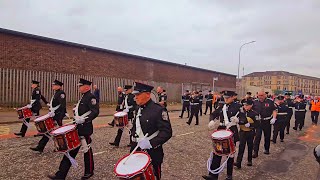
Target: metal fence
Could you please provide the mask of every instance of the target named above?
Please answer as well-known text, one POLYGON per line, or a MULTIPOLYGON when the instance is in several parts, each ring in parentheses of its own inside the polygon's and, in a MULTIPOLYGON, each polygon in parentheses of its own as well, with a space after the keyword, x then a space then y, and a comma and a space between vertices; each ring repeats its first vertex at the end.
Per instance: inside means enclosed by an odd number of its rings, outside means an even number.
POLYGON ((51 87, 52 82, 57 79, 65 83, 63 88, 66 93, 67 102, 72 103, 77 102, 80 97, 77 85, 79 78, 84 78, 90 80, 97 85, 100 90, 100 100, 102 103, 113 104, 117 101, 117 95, 116 88, 119 86, 123 86, 127 84, 133 85, 135 81, 146 83, 152 85, 156 88, 157 86, 161 86, 167 91, 168 97, 168 102, 180 102, 182 84, 178 83, 172 83, 149 81, 144 81, 133 79, 129 79, 109 77, 102 77, 85 75, 81 75, 58 73, 53 72, 33 71, 26 70, 8 69, 0 68, 0 106, 12 107, 16 107, 27 104, 29 102, 32 90, 31 89, 31 80, 38 80, 40 83, 40 88, 44 97, 46 97, 49 102, 53 94, 51 87))

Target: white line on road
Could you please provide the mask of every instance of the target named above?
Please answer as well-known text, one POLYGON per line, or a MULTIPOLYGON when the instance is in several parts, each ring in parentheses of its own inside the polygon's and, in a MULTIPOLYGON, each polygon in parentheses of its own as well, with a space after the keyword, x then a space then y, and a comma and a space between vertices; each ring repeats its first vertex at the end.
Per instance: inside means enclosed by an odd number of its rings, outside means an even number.
POLYGON ((110 152, 110 150, 106 151, 103 151, 92 154, 95 156, 96 155, 102 154, 108 152, 110 152))
POLYGON ((190 132, 188 133, 176 135, 173 137, 185 136, 185 135, 194 134, 194 132, 190 132))

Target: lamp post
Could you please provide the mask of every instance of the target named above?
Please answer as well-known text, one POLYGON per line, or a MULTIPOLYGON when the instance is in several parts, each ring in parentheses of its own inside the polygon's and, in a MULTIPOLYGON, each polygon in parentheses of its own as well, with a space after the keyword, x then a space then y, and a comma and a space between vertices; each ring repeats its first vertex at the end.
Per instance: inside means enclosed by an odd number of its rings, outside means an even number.
POLYGON ((238 80, 240 80, 240 56, 241 58, 240 54, 241 56, 241 51, 242 47, 248 44, 254 43, 257 41, 252 41, 250 42, 249 42, 242 44, 239 50, 239 57, 238 70, 238 80))
POLYGON ((215 92, 215 88, 214 90, 215 86, 215 81, 219 80, 218 79, 218 77, 213 77, 213 84, 212 91, 215 92))

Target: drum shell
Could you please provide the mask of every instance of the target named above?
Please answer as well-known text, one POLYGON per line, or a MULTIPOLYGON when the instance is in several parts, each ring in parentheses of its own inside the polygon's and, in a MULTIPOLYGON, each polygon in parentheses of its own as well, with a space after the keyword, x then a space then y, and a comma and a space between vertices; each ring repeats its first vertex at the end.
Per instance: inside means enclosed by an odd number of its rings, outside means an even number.
POLYGON ((114 115, 114 119, 116 126, 120 128, 123 127, 127 126, 128 124, 128 114, 127 114, 123 116, 118 116, 114 115))
POLYGON ((32 109, 26 108, 20 108, 18 109, 17 110, 18 118, 20 119, 24 119, 29 118, 33 116, 33 114, 31 110, 32 109))
POLYGON ((214 133, 218 131, 227 131, 231 132, 231 135, 224 137, 212 137, 211 135, 213 146, 213 152, 218 155, 221 156, 227 156, 231 154, 234 154, 236 151, 235 145, 233 139, 233 135, 232 131, 228 130, 217 130, 212 133, 214 133))
POLYGON ((42 121, 34 121, 35 123, 36 129, 37 129, 39 133, 46 133, 51 131, 55 129, 56 128, 56 124, 55 119, 54 121, 52 117, 50 117, 42 121))
MULTIPOLYGON (((67 152, 77 148, 81 145, 80 136, 79 138, 78 132, 76 128, 74 128, 70 130, 59 134, 51 134, 53 138, 54 144, 57 152, 67 152)), ((62 127, 64 127, 63 125, 62 127)))

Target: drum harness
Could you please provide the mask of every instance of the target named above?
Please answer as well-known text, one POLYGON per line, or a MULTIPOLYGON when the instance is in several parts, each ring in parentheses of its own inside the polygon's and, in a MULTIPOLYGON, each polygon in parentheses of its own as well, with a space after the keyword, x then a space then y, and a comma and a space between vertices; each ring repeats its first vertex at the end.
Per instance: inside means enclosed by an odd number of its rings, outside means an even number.
MULTIPOLYGON (((214 170, 211 170, 211 166, 213 157, 214 156, 214 152, 212 152, 211 151, 210 156, 207 162, 207 168, 210 173, 215 174, 220 174, 223 170, 227 164, 228 159, 234 157, 234 154, 230 154, 228 155, 226 160, 222 163, 220 167, 214 170)), ((230 122, 230 121, 227 115, 227 108, 226 104, 225 104, 222 109, 224 118, 224 123, 228 130, 231 126, 236 125, 236 123, 234 122, 230 122)), ((234 116, 235 118, 239 113, 239 112, 234 116)))

